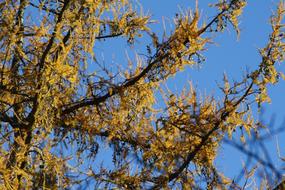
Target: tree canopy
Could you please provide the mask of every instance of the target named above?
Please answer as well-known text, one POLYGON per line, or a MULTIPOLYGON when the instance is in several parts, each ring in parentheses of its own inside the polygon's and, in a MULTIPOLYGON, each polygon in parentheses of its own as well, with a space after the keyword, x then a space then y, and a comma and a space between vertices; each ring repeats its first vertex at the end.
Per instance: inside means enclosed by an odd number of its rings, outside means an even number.
MULTIPOLYGON (((197 1, 193 9, 178 13, 173 19, 174 27, 173 31, 165 31, 163 35, 152 30, 151 25, 156 24, 149 14, 145 14, 138 1, 124 0, 6 0, 0 2, 0 189, 65 189, 89 186, 100 189, 176 189, 244 189, 242 185, 224 175, 214 164, 220 146, 225 137, 230 143, 232 134, 240 137, 239 143, 243 144, 264 127, 254 116, 252 107, 259 107, 265 102, 271 102, 267 90, 268 86, 276 84, 285 75, 276 69, 276 64, 284 62, 284 25, 285 3, 281 1, 270 19, 272 29, 265 47, 259 49, 261 60, 258 67, 241 75, 242 79, 231 82, 226 74, 220 78, 223 85, 219 86, 224 95, 218 99, 210 95, 204 95, 191 85, 179 94, 163 88, 165 81, 187 67, 197 65, 205 60, 203 55, 214 41, 214 35, 221 35, 224 30, 234 30, 239 35, 239 17, 247 3, 247 0, 220 0, 210 5, 217 13, 208 17, 200 13, 197 1), (96 50, 99 41, 111 41, 117 38, 123 38, 132 47, 140 38, 146 41, 144 52, 128 59, 126 63, 117 66, 100 62, 96 50), (100 152, 105 152, 107 164, 97 162, 100 152), (158 103, 157 94, 161 95, 164 101, 158 103), (236 129, 242 131, 237 134, 236 129)), ((245 152, 265 166, 270 168, 279 181, 281 176, 272 164, 249 152, 245 152)), ((244 173, 245 181, 252 176, 253 170, 244 173)), ((231 142, 240 150, 244 148, 235 142, 231 142)), ((264 188, 272 187, 270 183, 265 182, 264 188)))

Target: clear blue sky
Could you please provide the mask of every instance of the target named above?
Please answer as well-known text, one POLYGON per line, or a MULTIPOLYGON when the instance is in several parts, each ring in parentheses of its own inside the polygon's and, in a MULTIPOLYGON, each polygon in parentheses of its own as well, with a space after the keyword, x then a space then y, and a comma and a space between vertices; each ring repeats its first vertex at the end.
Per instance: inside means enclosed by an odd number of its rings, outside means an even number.
MULTIPOLYGON (((222 33, 218 33, 213 36, 215 44, 208 46, 208 50, 205 54, 206 60, 201 67, 188 68, 167 81, 167 86, 178 93, 184 87, 188 85, 189 80, 203 93, 211 94, 218 98, 221 94, 216 83, 222 83, 222 78, 224 71, 228 75, 230 79, 240 79, 243 73, 247 69, 252 70, 256 68, 261 60, 257 49, 264 47, 267 41, 270 31, 269 19, 279 0, 257 0, 255 1, 249 1, 240 20, 240 24, 241 34, 239 40, 232 28, 222 33)), ((172 23, 174 15, 182 9, 194 8, 195 0, 145 0, 140 2, 145 12, 151 13, 153 19, 159 22, 150 26, 153 30, 163 32, 163 27, 162 21, 164 18, 166 27, 170 31, 173 27, 172 23)), ((130 48, 122 39, 115 39, 115 45, 113 40, 98 43, 95 47, 95 53, 100 56, 104 53, 104 58, 106 62, 110 61, 119 64, 126 62, 125 57, 125 51, 143 53, 145 43, 143 39, 137 41, 135 47, 137 48, 130 48)), ((276 114, 276 127, 279 127, 285 116, 285 103, 284 99, 285 89, 285 82, 280 80, 279 84, 269 88, 269 94, 272 99, 272 104, 265 105, 264 120, 269 122, 272 115, 276 114)), ((218 157, 216 161, 216 165, 229 176, 233 177, 237 175, 242 159, 242 154, 227 146, 222 146, 218 157)), ((202 17, 206 20, 215 15, 215 10, 207 5, 218 1, 200 0, 199 7, 202 11, 202 17)), ((272 157, 277 157, 275 142, 274 138, 268 144, 272 157)), ((279 138, 281 153, 285 157, 285 140, 282 140, 283 133, 279 138)), ((285 72, 285 65, 279 65, 281 71, 285 72)), ((282 162, 274 160, 277 165, 282 162)))

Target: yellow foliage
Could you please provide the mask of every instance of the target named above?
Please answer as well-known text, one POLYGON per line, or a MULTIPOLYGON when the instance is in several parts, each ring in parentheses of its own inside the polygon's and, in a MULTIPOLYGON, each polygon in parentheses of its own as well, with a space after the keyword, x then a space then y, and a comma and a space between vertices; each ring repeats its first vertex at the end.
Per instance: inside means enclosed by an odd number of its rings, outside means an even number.
POLYGON ((0 3, 0 124, 1 128, 0 149, 0 189, 54 189, 73 188, 88 181, 108 189, 168 189, 175 188, 194 189, 200 186, 215 189, 226 189, 231 185, 230 180, 218 172, 214 162, 217 157, 222 140, 227 136, 233 139, 236 135, 245 144, 252 131, 258 131, 251 109, 251 105, 271 101, 266 89, 269 84, 276 84, 280 77, 285 78, 283 74, 276 69, 276 63, 284 61, 284 4, 280 3, 275 14, 271 19, 272 31, 268 44, 260 52, 262 59, 259 68, 244 76, 241 81, 232 83, 225 74, 223 78, 224 85, 220 87, 223 93, 222 98, 200 94, 191 84, 180 93, 168 91, 164 84, 166 80, 186 67, 200 64, 204 59, 203 54, 214 39, 212 33, 223 31, 229 22, 239 34, 238 22, 246 4, 246 0, 218 1, 214 6, 218 8, 218 13, 203 23, 206 18, 199 9, 197 0, 195 10, 188 10, 175 16, 173 32, 166 31, 162 37, 151 28, 151 14, 145 15, 140 4, 135 1, 119 0, 115 1, 81 0, 59 0, 37 1, 25 0, 17 1, 7 0, 0 3), (149 39, 145 54, 137 53, 135 58, 128 58, 128 65, 121 63, 119 67, 112 63, 105 64, 99 55, 101 44, 119 36, 135 49, 137 40, 149 39), (113 162, 109 165, 98 163, 97 158, 105 150, 107 161, 113 162), (241 134, 235 132, 239 127, 241 134))

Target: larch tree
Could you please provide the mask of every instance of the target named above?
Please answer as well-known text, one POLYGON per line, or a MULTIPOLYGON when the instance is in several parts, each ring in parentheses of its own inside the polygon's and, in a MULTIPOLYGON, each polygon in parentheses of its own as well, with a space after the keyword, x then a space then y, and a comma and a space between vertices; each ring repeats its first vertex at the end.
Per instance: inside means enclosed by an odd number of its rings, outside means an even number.
MULTIPOLYGON (((166 33, 162 36, 152 31, 151 24, 155 24, 150 16, 139 9, 137 1, 125 0, 0 0, 0 7, 0 148, 0 189, 57 189, 82 188, 88 184, 95 189, 240 189, 244 187, 223 175, 214 164, 219 147, 226 136, 239 135, 241 143, 246 143, 252 132, 258 133, 261 124, 254 118, 251 107, 270 101, 267 91, 268 85, 275 85, 284 75, 274 67, 284 61, 284 25, 282 21, 285 11, 284 3, 280 2, 271 19, 272 32, 266 46, 260 49, 261 62, 255 70, 248 71, 240 81, 231 82, 226 75, 221 77, 223 97, 217 99, 211 96, 202 96, 192 85, 179 94, 164 89, 163 85, 166 80, 188 66, 196 65, 204 60, 203 54, 213 41, 213 36, 223 32, 226 28, 233 29, 239 34, 238 20, 246 4, 246 0, 220 0, 211 6, 217 13, 208 18, 200 14, 198 3, 194 9, 176 15, 173 22, 175 26, 174 30, 166 33), (118 66, 115 70, 98 61, 96 51, 98 41, 111 41, 118 37, 124 39, 132 46, 142 37, 150 42, 145 44, 144 55, 139 54, 118 66), (110 164, 101 164, 97 162, 99 151, 106 152, 110 164), (156 102, 157 93, 163 96, 164 102, 156 102), (243 133, 235 133, 236 128, 240 128, 243 133)), ((246 179, 252 176, 253 171, 245 172, 246 179)), ((267 167, 274 167, 270 163, 260 160, 267 167)), ((256 155, 247 152, 250 156, 259 159, 256 155)))

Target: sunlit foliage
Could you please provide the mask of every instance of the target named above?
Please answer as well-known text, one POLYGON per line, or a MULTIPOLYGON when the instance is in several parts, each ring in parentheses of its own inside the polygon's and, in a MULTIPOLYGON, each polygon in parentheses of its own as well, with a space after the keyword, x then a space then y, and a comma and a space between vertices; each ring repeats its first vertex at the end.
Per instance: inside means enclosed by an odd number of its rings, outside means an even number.
POLYGON ((210 189, 225 189, 239 186, 216 169, 214 163, 222 139, 226 136, 232 137, 237 127, 241 129, 240 139, 244 144, 253 131, 258 133, 260 125, 253 117, 251 107, 270 101, 267 91, 267 87, 278 82, 284 75, 274 67, 284 61, 284 25, 282 21, 285 12, 283 2, 279 3, 277 10, 271 18, 272 32, 266 46, 259 50, 262 61, 256 69, 247 73, 241 81, 231 82, 226 75, 221 76, 223 97, 218 99, 210 96, 203 96, 191 85, 180 94, 165 90, 164 83, 170 76, 174 77, 187 66, 197 65, 204 60, 203 54, 206 49, 211 47, 213 33, 222 33, 226 28, 233 29, 239 34, 239 19, 247 0, 222 0, 210 5, 217 13, 208 19, 200 14, 198 2, 196 8, 177 15, 174 19, 175 29, 168 35, 162 37, 151 30, 151 24, 155 24, 150 15, 144 13, 137 1, 121 0, 5 0, 0 2, 0 122, 1 126, 0 151, 0 189, 51 189, 77 187, 88 182, 97 188, 147 189, 175 188, 182 189, 196 189, 206 187, 210 189), (144 57, 137 55, 136 59, 129 58, 128 68, 124 70, 118 68, 116 72, 104 67, 92 70, 90 65, 95 63, 102 66, 96 58, 96 48, 98 41, 111 40, 119 37, 125 39, 131 46, 136 43, 136 39, 149 38, 152 43, 146 46, 146 52, 144 57), (106 151, 108 155, 112 154, 112 165, 101 164, 95 161, 99 151, 106 151), (161 94, 165 103, 157 103, 156 94, 161 94), (107 152, 106 147, 111 147, 107 152))

